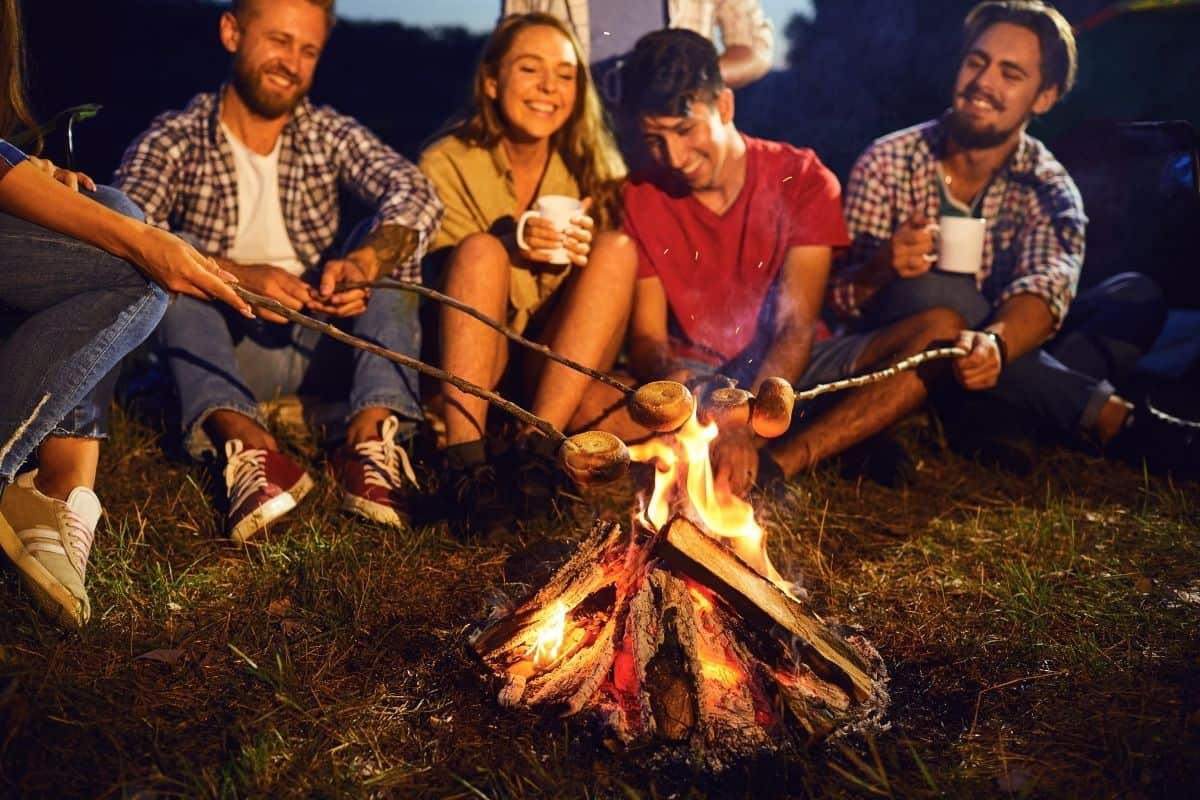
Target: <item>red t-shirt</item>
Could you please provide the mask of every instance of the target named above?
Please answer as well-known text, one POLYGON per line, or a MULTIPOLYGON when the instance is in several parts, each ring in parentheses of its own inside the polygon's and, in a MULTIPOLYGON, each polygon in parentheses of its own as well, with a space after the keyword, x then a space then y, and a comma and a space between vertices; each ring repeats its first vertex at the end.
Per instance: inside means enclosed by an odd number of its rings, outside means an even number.
POLYGON ((849 239, 841 208, 839 182, 810 149, 743 136, 747 149, 746 181, 733 205, 719 216, 691 195, 671 196, 649 181, 633 179, 625 189, 625 231, 637 242, 639 250, 639 279, 657 277, 662 281, 673 322, 684 340, 673 339, 674 355, 718 364, 733 358, 749 345, 756 333, 760 312, 790 248, 798 246, 847 247, 849 239))

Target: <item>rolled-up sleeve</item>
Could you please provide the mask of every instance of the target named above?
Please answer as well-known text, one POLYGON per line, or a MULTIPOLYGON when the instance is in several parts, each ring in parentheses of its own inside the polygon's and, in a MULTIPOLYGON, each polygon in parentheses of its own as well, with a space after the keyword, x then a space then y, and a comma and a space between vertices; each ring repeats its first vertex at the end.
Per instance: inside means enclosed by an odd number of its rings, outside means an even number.
POLYGON ((834 313, 845 319, 858 318, 861 314, 854 283, 875 253, 892 237, 894 213, 883 166, 875 148, 871 148, 860 157, 852 169, 844 197, 844 213, 851 242, 849 247, 837 254, 827 299, 834 313))
POLYGON ((1003 288, 997 302, 1001 303, 1017 294, 1032 294, 1044 300, 1052 313, 1055 331, 1061 326, 1076 292, 1084 258, 1087 219, 1083 209, 1082 199, 1073 181, 1065 174, 1040 185, 1036 194, 1037 209, 1028 216, 1028 221, 1019 235, 1018 253, 1011 281, 1003 288))
POLYGON ((417 233, 419 238, 416 250, 412 256, 396 269, 393 277, 413 281, 420 281, 420 262, 437 232, 443 213, 443 208, 432 183, 414 164, 386 145, 365 127, 348 117, 340 117, 329 134, 337 144, 336 157, 339 180, 346 189, 375 210, 374 228, 386 225, 397 225, 417 233))

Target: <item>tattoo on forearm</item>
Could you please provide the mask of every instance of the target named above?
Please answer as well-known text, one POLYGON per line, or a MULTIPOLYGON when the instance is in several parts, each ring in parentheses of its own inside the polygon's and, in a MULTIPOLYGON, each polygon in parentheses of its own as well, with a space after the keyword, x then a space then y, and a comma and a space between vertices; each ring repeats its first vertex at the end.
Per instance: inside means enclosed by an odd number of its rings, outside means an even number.
POLYGON ((419 232, 398 225, 383 225, 369 236, 363 245, 374 252, 380 275, 387 275, 412 257, 416 250, 419 240, 419 232))

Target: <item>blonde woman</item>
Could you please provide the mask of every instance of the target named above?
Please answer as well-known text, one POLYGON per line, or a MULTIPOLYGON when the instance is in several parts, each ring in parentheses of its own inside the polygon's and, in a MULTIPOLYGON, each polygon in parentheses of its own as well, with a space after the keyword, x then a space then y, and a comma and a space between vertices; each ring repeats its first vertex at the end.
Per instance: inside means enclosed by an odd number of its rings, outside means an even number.
MULTIPOLYGON (((562 21, 541 13, 503 18, 487 42, 474 80, 473 109, 466 119, 425 151, 420 166, 433 181, 447 211, 434 247, 434 262, 444 265, 435 279, 451 295, 580 362, 599 369, 609 369, 620 348, 631 303, 637 260, 634 243, 617 231, 624 166, 605 119, 578 42, 562 21), (562 230, 539 216, 528 218, 518 238, 516 221, 541 198, 554 195, 581 199, 583 208, 562 230)), ((487 387, 495 387, 509 371, 517 373, 505 383, 531 403, 532 411, 560 428, 568 428, 590 383, 588 378, 554 363, 510 364, 507 342, 493 330, 459 312, 446 309, 440 323, 445 369, 487 387)), ((447 485, 451 521, 466 529, 499 526, 510 513, 511 501, 489 465, 484 442, 487 404, 446 385, 447 485)), ((524 498, 548 507, 555 479, 544 442, 528 431, 519 436, 514 476, 524 498)))

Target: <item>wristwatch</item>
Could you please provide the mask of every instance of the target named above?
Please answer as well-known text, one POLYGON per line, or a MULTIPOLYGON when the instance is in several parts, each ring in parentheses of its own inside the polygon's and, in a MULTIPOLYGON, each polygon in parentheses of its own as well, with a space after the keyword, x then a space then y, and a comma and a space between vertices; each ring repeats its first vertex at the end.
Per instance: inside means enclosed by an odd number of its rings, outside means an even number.
POLYGON ((999 353, 1001 371, 1006 366, 1008 354, 1007 344, 1003 337, 997 332, 993 330, 984 330, 983 333, 992 339, 999 353))

